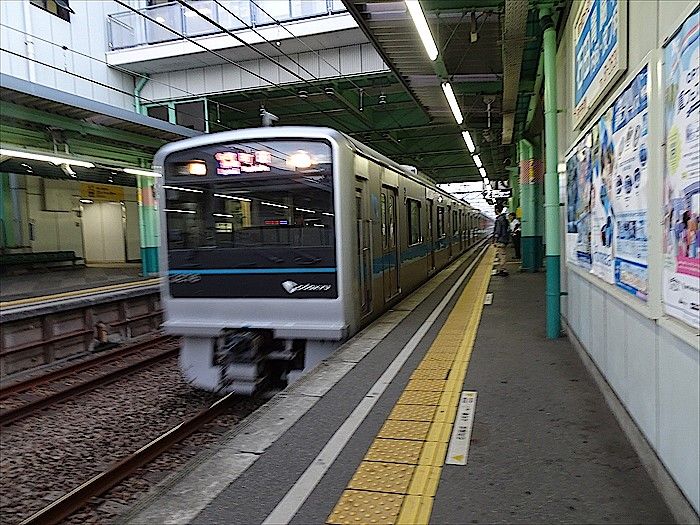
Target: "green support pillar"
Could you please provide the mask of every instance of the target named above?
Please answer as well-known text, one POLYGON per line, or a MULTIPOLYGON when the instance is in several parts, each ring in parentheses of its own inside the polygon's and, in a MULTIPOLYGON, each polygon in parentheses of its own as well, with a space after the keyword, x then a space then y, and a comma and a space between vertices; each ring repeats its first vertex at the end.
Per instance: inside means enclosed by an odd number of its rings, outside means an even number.
POLYGON ((137 176, 138 194, 140 239, 142 266, 142 272, 143 276, 158 275, 159 222, 155 194, 155 180, 153 177, 141 176, 137 176))
POLYGON ((557 116, 557 87, 556 54, 557 50, 556 33, 549 8, 540 8, 540 22, 543 32, 544 80, 545 157, 546 172, 545 177, 545 208, 546 282, 546 330, 547 338, 552 339, 560 337, 561 332, 560 317, 560 231, 559 186, 557 169, 558 161, 557 116))
POLYGON ((542 236, 537 232, 538 195, 540 191, 541 175, 541 162, 535 159, 533 146, 528 140, 522 139, 518 143, 520 174, 520 204, 522 212, 521 223, 522 234, 521 239, 521 253, 522 257, 521 270, 529 272, 537 272, 541 266, 541 254, 542 236))

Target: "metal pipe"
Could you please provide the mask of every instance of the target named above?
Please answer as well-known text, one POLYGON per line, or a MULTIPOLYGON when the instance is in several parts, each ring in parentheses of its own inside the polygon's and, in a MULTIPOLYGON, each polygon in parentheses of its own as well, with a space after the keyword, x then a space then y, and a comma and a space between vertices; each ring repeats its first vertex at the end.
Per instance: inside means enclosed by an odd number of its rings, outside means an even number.
POLYGON ((552 339, 560 337, 561 330, 560 319, 560 226, 558 166, 557 110, 556 33, 551 15, 551 9, 543 6, 540 10, 540 22, 543 32, 544 82, 545 157, 546 164, 545 181, 545 233, 546 255, 546 330, 547 338, 552 339))
POLYGON ((145 75, 140 77, 137 81, 135 85, 134 92, 134 107, 136 112, 140 114, 142 113, 141 97, 140 96, 142 91, 149 79, 149 75, 145 75))
POLYGON ((529 130, 531 124, 534 117, 538 102, 542 84, 543 76, 543 55, 541 52, 538 62, 538 67, 535 80, 533 95, 531 96, 526 119, 525 130, 529 130))

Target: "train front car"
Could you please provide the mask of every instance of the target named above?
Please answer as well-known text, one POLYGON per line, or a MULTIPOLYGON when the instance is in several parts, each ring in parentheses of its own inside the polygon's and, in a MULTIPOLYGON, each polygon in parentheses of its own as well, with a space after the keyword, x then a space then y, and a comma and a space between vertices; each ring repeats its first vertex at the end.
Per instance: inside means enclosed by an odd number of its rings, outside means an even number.
POLYGON ((340 238, 352 236, 352 230, 338 231, 342 209, 339 166, 352 163, 350 149, 337 147, 342 136, 330 130, 302 128, 267 128, 218 133, 166 145, 155 158, 163 174, 160 196, 162 225, 161 269, 166 276, 162 295, 166 312, 165 331, 182 336, 180 363, 184 377, 196 387, 214 391, 250 394, 260 389, 285 386, 288 374, 310 365, 310 353, 322 353, 347 335, 349 309, 343 305, 340 238))

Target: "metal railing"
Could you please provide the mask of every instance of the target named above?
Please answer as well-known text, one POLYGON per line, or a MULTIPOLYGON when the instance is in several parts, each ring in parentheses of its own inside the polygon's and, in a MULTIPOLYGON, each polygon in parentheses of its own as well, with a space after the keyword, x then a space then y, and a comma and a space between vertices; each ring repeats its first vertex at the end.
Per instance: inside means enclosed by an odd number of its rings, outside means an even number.
MULTIPOLYGON (((153 22, 149 18, 167 26, 178 33, 191 37, 221 33, 220 29, 190 9, 176 2, 145 7, 137 13, 130 11, 111 14, 107 17, 110 50, 125 49, 144 45, 181 40, 181 37, 153 22)), ((250 27, 260 27, 288 21, 317 17, 345 11, 342 0, 257 0, 253 2, 249 0, 191 0, 188 4, 201 13, 229 30, 238 30, 250 27)))

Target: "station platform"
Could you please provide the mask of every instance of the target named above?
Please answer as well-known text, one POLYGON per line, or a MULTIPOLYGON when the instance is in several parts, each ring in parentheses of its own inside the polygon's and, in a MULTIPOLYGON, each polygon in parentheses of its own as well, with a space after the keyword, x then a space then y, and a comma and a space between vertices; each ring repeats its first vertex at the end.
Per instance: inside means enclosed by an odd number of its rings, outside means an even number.
POLYGON ((57 294, 97 288, 111 285, 142 281, 148 279, 140 275, 141 269, 141 264, 124 264, 120 265, 103 265, 40 271, 32 271, 17 275, 3 275, 0 290, 0 301, 5 302, 16 301, 57 294))
POLYGON ((544 275, 511 273, 510 277, 492 277, 493 248, 461 258, 351 340, 302 379, 272 399, 221 440, 156 487, 118 521, 126 523, 330 524, 411 523, 674 523, 674 518, 568 338, 544 339, 544 275))

